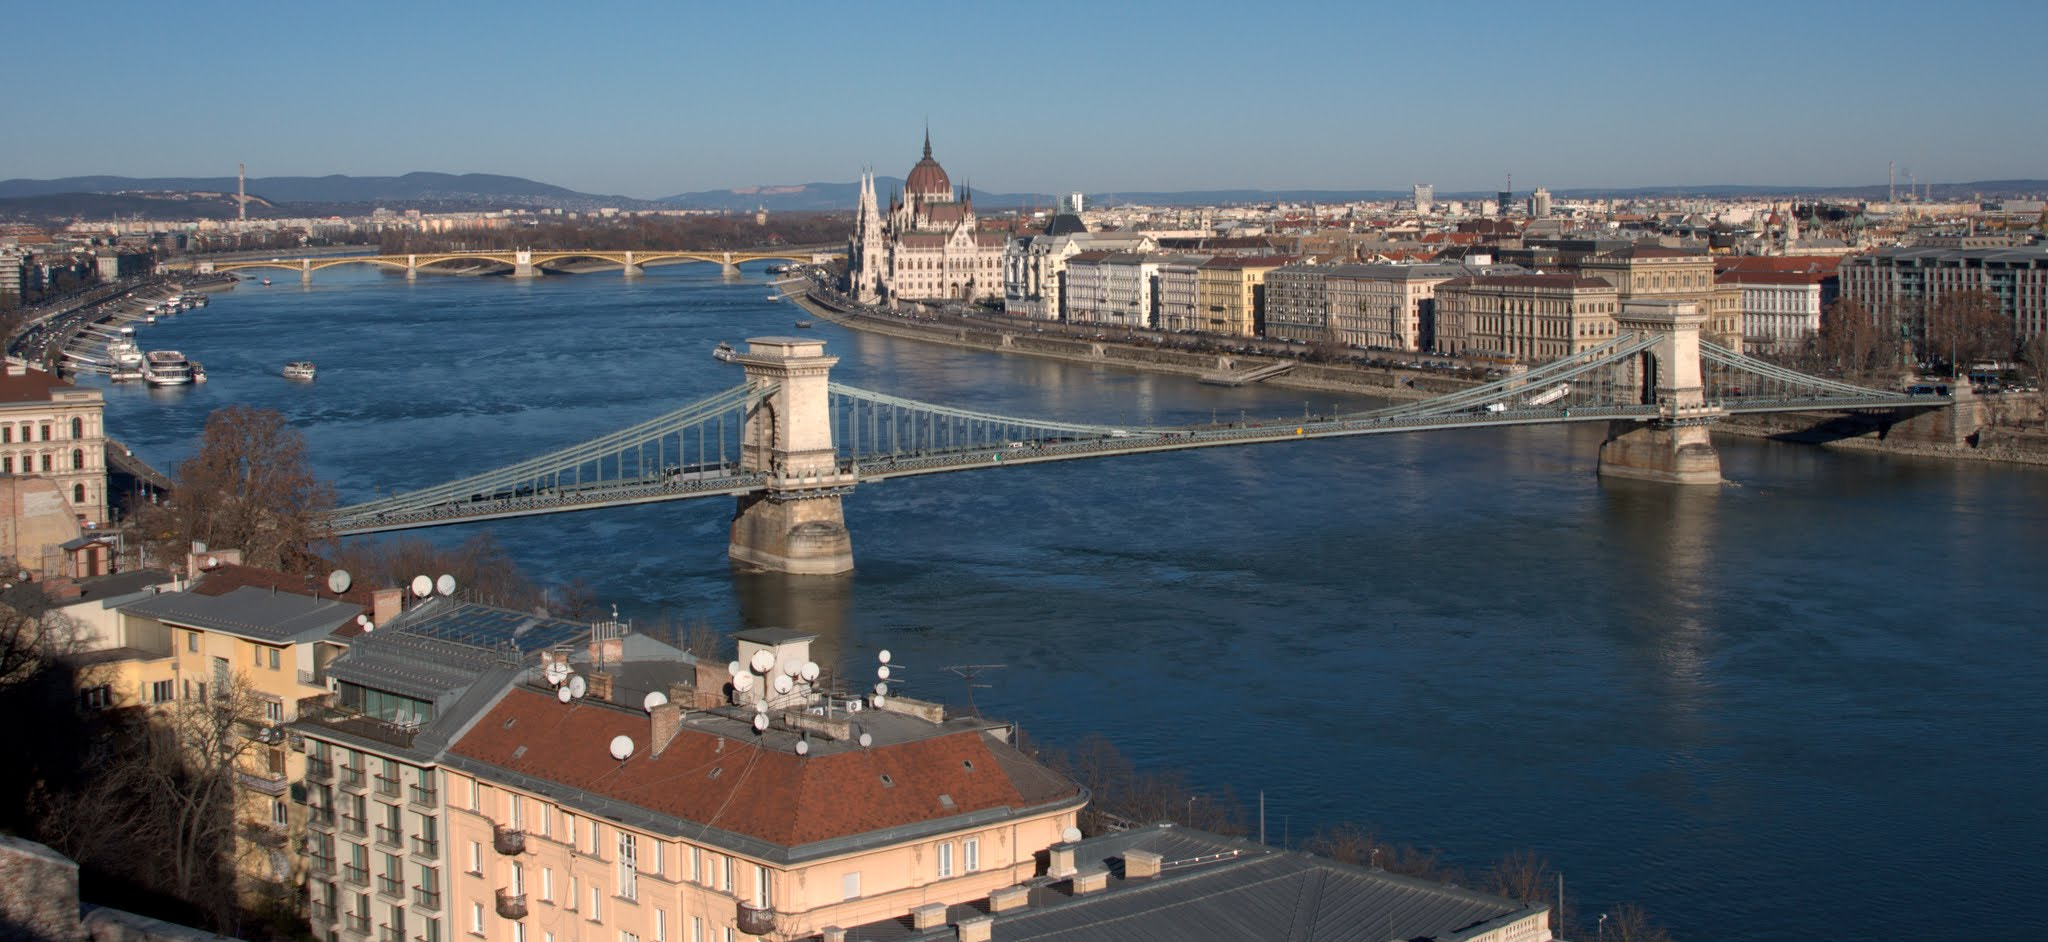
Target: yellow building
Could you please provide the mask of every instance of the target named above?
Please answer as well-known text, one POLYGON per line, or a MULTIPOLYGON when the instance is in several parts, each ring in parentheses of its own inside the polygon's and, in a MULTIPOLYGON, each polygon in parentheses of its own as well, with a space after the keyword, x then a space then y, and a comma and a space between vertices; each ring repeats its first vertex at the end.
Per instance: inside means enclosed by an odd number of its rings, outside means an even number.
POLYGON ((1739 353, 1743 350, 1741 287, 1717 283, 1714 258, 1703 251, 1690 251, 1657 246, 1639 245, 1581 259, 1578 266, 1582 274, 1601 279, 1618 288, 1620 300, 1664 300, 1693 302, 1709 315, 1702 331, 1703 338, 1739 353))
POLYGON ((1462 277, 1444 282, 1436 287, 1435 352, 1450 355, 1510 356, 1528 363, 1543 363, 1603 344, 1617 336, 1614 314, 1620 309, 1617 289, 1601 279, 1563 274, 1516 274, 1462 277))
POLYGON ((1290 256, 1217 256, 1201 264, 1197 272, 1197 310, 1193 329, 1203 332, 1246 337, 1259 336, 1264 330, 1263 290, 1266 274, 1296 260, 1290 256))

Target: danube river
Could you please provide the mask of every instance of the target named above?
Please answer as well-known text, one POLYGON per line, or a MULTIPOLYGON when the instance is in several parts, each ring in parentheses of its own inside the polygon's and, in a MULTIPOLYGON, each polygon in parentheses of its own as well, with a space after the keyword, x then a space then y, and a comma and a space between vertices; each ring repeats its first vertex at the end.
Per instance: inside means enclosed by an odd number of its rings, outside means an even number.
MULTIPOLYGON (((1451 862, 1477 871, 1509 851, 1534 847, 1558 866, 1584 919, 1617 900, 1635 900, 1688 938, 2011 937, 2041 923, 2048 813, 2035 790, 2048 773, 2040 726, 2048 683, 2048 474, 2036 469, 1909 460, 1736 439, 1719 442, 1729 487, 1702 491, 1599 481, 1593 473, 1599 431, 1584 426, 1414 434, 1084 461, 914 478, 861 489, 845 501, 859 569, 841 580, 732 574, 724 557, 731 501, 713 499, 491 524, 527 570, 547 582, 583 576, 629 616, 703 618, 723 629, 773 623, 813 631, 855 676, 892 648, 908 694, 964 703, 967 688, 946 666, 984 663, 975 702, 1053 744, 1101 731, 1148 768, 1186 770, 1198 787, 1265 796, 1275 843, 1341 820, 1368 822, 1386 839, 1442 846, 1451 862)), ((187 390, 110 389, 108 428, 160 468, 190 453, 209 410, 238 402, 282 410, 311 442, 315 466, 350 499, 449 480, 622 427, 740 382, 740 370, 710 358, 716 342, 791 332, 797 309, 772 301, 757 269, 736 285, 700 265, 536 280, 395 277, 348 268, 242 288, 137 334, 145 349, 176 348, 205 362, 212 382, 187 390), (317 382, 290 384, 277 370, 295 358, 318 361, 317 382)), ((812 333, 842 359, 833 378, 874 390, 1008 414, 1108 422, 1165 423, 1328 410, 1330 395, 1200 386, 1192 380, 969 352, 847 332, 821 322, 812 333)), ((469 529, 425 532, 455 542, 469 529)))

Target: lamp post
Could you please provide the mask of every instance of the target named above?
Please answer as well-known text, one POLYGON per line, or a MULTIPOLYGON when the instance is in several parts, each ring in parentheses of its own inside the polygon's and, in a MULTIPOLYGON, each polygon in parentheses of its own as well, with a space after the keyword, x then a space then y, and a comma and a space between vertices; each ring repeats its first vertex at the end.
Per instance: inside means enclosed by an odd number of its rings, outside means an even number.
POLYGON ((1604 942, 1604 923, 1609 918, 1607 913, 1600 913, 1596 927, 1596 938, 1597 942, 1604 942))
POLYGON ((1191 796, 1187 802, 1186 822, 1187 826, 1192 827, 1192 807, 1194 803, 1201 796, 1191 796))
POLYGON ((1369 869, 1373 870, 1377 870, 1377 858, 1381 852, 1381 848, 1375 846, 1371 851, 1369 859, 1369 869))

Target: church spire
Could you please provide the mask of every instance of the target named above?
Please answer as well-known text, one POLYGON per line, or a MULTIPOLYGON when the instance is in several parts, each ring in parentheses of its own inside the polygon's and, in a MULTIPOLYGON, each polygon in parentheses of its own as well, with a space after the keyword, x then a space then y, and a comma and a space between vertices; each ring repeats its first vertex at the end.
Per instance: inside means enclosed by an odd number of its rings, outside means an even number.
POLYGON ((928 159, 932 157, 932 150, 929 133, 929 126, 927 121, 927 126, 925 130, 923 153, 923 157, 928 159))

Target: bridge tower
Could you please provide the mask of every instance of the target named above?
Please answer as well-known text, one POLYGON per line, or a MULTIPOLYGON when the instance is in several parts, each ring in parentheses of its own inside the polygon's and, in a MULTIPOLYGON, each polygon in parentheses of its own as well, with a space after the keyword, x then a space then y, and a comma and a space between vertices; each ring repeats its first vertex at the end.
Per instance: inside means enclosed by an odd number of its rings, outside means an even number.
POLYGON ((1624 302, 1616 320, 1620 330, 1650 336, 1658 342, 1629 365, 1627 380, 1641 390, 1641 404, 1659 406, 1658 416, 1649 422, 1613 421, 1599 454, 1599 475, 1677 484, 1717 485, 1721 482, 1719 458, 1710 440, 1709 428, 1724 413, 1704 400, 1698 331, 1708 316, 1695 302, 1633 300, 1624 302))
POLYGON ((731 529, 729 554, 733 560, 775 571, 801 575, 834 575, 853 569, 850 535, 843 519, 842 498, 856 483, 858 475, 840 470, 833 441, 829 402, 829 371, 838 358, 824 355, 824 341, 781 337, 749 338, 749 349, 735 358, 744 368, 750 384, 758 389, 772 386, 774 391, 748 412, 741 442, 741 470, 768 475, 766 490, 739 497, 731 529))
POLYGON ((519 278, 531 278, 538 277, 540 272, 533 263, 533 253, 531 249, 520 249, 515 251, 515 268, 512 277, 519 278))

